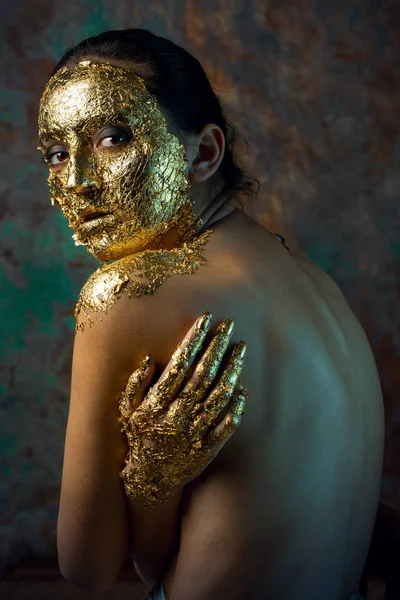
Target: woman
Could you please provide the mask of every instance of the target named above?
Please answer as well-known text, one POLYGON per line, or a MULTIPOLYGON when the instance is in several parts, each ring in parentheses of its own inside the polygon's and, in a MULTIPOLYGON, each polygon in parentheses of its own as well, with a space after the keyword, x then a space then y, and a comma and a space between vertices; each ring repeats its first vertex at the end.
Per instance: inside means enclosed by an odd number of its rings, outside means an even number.
POLYGON ((75 233, 74 238, 105 264, 85 284, 77 305, 70 414, 67 429, 58 530, 59 564, 66 579, 84 589, 105 589, 113 584, 128 553, 143 581, 154 587, 150 598, 225 600, 267 598, 346 600, 356 593, 366 557, 378 504, 383 442, 383 411, 379 378, 367 338, 336 284, 321 269, 284 249, 269 232, 242 213, 238 206, 238 196, 250 186, 234 162, 221 107, 199 63, 181 48, 142 29, 106 32, 69 50, 55 68, 42 97, 39 118, 40 147, 49 166, 52 201, 58 203, 75 233), (228 315, 234 320, 223 321, 193 372, 197 352, 210 331, 210 311, 217 323, 228 315), (245 345, 237 342, 245 336, 249 355, 242 380, 249 393, 245 417, 239 428, 245 395, 240 383, 245 345), (230 342, 236 344, 220 378, 213 381, 230 342), (172 350, 198 315, 203 315, 170 361, 172 350), (155 385, 145 394, 153 378, 168 365, 155 385), (118 475, 127 452, 127 463, 122 473, 125 493, 118 475))

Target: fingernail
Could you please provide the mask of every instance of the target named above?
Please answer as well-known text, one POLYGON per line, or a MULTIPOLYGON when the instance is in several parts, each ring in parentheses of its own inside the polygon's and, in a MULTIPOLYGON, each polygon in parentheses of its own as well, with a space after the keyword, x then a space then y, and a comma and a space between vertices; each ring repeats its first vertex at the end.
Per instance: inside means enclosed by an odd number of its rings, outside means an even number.
POLYGON ((197 320, 195 325, 195 329, 199 331, 200 330, 204 331, 205 330, 209 328, 212 318, 212 317, 211 313, 207 312, 204 315, 197 320))
POLYGON ((245 342, 243 340, 241 343, 240 341, 238 352, 238 357, 242 360, 243 360, 247 352, 247 347, 245 342), (240 346, 243 344, 243 345, 241 348, 240 346))
POLYGON ((141 368, 145 371, 147 371, 150 365, 151 359, 151 355, 149 354, 147 354, 143 360, 141 366, 141 368))
POLYGON ((222 332, 228 334, 226 335, 230 335, 233 331, 234 327, 234 321, 231 319, 227 319, 218 326, 217 331, 218 332, 222 332))

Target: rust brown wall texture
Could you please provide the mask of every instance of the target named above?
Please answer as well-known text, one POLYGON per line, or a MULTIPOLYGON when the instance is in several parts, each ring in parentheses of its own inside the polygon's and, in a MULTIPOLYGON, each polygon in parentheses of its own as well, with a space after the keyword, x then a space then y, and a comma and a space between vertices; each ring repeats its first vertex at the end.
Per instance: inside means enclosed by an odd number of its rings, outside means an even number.
POLYGON ((0 556, 2 568, 31 552, 37 555, 56 555, 55 536, 69 391, 73 334, 73 309, 80 287, 98 264, 82 247, 74 247, 68 225, 49 201, 46 178, 36 147, 38 102, 50 70, 68 46, 107 29, 142 27, 169 38, 191 51, 203 64, 218 94, 227 104, 251 147, 244 160, 262 185, 258 200, 247 204, 245 210, 273 231, 283 234, 292 248, 300 249, 337 281, 368 335, 379 369, 385 401, 387 434, 382 494, 390 503, 400 505, 400 460, 399 449, 400 411, 399 261, 400 115, 400 14, 398 0, 272 0, 219 0, 200 3, 196 0, 121 0, 17 1, 0 3, 0 58, 1 62, 0 135, 1 378, 0 459, 0 556))

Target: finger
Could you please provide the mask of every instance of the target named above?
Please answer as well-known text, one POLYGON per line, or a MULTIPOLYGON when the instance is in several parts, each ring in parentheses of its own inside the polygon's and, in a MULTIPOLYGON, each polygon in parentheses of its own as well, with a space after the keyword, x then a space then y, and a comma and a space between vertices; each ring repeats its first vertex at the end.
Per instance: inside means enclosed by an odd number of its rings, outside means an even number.
POLYGON ((162 408, 166 408, 178 391, 189 371, 195 357, 201 347, 210 327, 212 316, 208 311, 196 321, 183 340, 178 346, 174 352, 169 363, 152 389, 146 400, 149 404, 162 408))
POLYGON ((192 376, 185 386, 177 401, 177 411, 184 410, 187 412, 191 412, 195 405, 201 401, 215 378, 220 367, 221 362, 229 344, 234 327, 234 323, 232 319, 227 319, 218 326, 216 333, 195 369, 192 376))
POLYGON ((220 423, 214 427, 212 426, 208 434, 198 438, 192 445, 194 451, 200 449, 204 449, 212 451, 219 450, 229 439, 240 425, 245 408, 245 403, 249 392, 240 384, 238 384, 228 406, 227 412, 220 423))
POLYGON ((215 428, 211 433, 209 437, 213 442, 215 444, 225 443, 233 434, 237 429, 241 423, 244 412, 245 411, 246 401, 249 394, 247 389, 240 385, 235 392, 233 396, 226 415, 222 421, 215 428))
POLYGON ((125 389, 122 393, 119 400, 119 411, 121 416, 118 420, 122 422, 126 421, 142 402, 145 396, 146 390, 149 385, 154 374, 155 367, 154 360, 153 362, 149 353, 143 360, 140 367, 131 374, 125 389))
POLYGON ((203 409, 199 415, 193 420, 193 431, 200 436, 205 435, 208 430, 228 405, 234 393, 240 377, 247 349, 246 343, 242 341, 233 350, 228 363, 218 383, 203 404, 203 409))

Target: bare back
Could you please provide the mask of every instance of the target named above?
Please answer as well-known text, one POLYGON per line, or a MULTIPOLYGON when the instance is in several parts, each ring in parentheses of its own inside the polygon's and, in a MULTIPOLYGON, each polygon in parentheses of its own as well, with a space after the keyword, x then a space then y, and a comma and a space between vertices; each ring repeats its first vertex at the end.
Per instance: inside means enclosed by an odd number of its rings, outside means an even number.
POLYGON ((171 277, 153 296, 146 298, 152 318, 148 333, 150 348, 156 362, 164 369, 174 348, 195 318, 210 310, 215 324, 229 317, 236 321, 232 344, 244 339, 249 347, 242 382, 250 393, 242 424, 201 477, 186 487, 183 505, 180 549, 164 578, 167 595, 200 600, 269 599, 345 600, 357 591, 373 528, 379 496, 383 446, 383 409, 379 379, 371 350, 364 332, 336 284, 321 269, 290 252, 263 227, 237 211, 216 229, 206 247, 206 264, 193 275, 171 277), (193 589, 193 580, 204 582, 201 590, 193 589))

